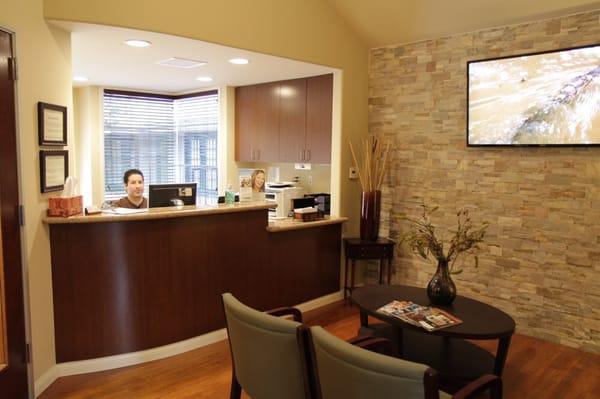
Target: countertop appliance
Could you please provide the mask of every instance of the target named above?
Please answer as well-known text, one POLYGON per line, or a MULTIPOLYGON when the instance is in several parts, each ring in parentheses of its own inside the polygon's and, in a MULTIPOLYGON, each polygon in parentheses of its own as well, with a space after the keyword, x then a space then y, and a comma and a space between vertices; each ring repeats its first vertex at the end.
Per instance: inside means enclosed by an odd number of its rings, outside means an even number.
POLYGON ((302 198, 304 195, 304 189, 301 187, 274 187, 268 184, 265 193, 265 200, 274 203, 278 207, 269 209, 269 218, 281 219, 286 218, 292 209, 292 200, 296 198, 302 198))

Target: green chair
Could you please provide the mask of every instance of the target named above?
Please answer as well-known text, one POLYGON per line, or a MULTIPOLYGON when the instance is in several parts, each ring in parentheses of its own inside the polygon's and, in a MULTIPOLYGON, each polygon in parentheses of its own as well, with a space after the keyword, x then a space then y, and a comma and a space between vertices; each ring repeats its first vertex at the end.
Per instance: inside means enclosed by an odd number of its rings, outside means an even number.
POLYGON ((229 293, 222 294, 232 359, 232 378, 230 399, 240 399, 242 389, 254 399, 310 399, 312 395, 307 371, 304 346, 298 341, 305 338, 297 334, 302 321, 301 311, 294 308, 280 308, 264 313, 246 306, 229 293), (293 315, 294 322, 276 316, 293 315))
POLYGON ((320 327, 311 327, 308 339, 308 356, 312 363, 312 377, 315 382, 315 399, 385 399, 389 398, 424 399, 461 399, 468 398, 490 389, 491 398, 500 399, 502 395, 502 385, 499 377, 491 375, 484 376, 469 384, 452 396, 439 390, 437 372, 425 365, 411 362, 369 351, 355 345, 350 344, 332 335, 320 327))

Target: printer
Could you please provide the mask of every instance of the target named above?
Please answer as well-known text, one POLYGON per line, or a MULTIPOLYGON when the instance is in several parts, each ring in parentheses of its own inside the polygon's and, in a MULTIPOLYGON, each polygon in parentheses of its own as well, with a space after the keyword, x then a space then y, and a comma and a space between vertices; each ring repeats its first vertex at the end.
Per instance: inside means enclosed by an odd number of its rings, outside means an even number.
POLYGON ((292 209, 292 200, 296 198, 302 198, 304 195, 304 188, 293 186, 293 183, 283 183, 267 183, 265 191, 265 200, 274 204, 277 207, 269 208, 269 217, 275 219, 283 219, 288 217, 288 215, 292 209))

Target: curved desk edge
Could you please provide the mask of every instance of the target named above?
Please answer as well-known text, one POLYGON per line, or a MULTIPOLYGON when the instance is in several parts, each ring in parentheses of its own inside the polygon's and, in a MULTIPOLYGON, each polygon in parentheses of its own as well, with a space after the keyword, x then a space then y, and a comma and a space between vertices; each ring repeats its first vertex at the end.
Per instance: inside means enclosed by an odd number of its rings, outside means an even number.
POLYGON ((94 223, 145 220, 175 218, 181 217, 209 215, 251 211, 254 210, 268 209, 274 205, 263 201, 256 201, 254 202, 246 202, 231 204, 203 205, 175 207, 151 208, 141 213, 123 214, 114 214, 104 213, 93 215, 79 215, 68 217, 51 217, 47 216, 43 218, 43 222, 47 224, 61 224, 94 223))

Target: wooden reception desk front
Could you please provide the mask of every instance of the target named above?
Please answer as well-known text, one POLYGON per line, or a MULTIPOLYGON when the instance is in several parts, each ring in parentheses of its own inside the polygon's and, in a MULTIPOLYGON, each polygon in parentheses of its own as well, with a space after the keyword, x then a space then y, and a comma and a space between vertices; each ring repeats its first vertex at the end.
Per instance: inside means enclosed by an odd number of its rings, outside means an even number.
POLYGON ((243 302, 261 310, 297 304, 339 291, 341 224, 346 218, 338 218, 312 225, 302 224, 296 228, 268 226, 267 204, 261 202, 211 207, 185 207, 179 210, 166 208, 152 209, 143 214, 78 216, 69 218, 45 218, 50 227, 56 350, 57 363, 128 353, 173 343, 223 328, 225 324, 220 295, 224 292, 231 292, 243 302))

